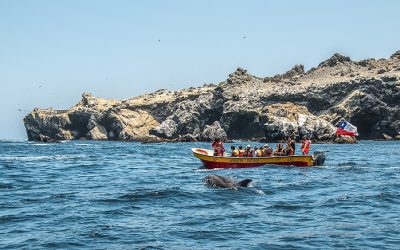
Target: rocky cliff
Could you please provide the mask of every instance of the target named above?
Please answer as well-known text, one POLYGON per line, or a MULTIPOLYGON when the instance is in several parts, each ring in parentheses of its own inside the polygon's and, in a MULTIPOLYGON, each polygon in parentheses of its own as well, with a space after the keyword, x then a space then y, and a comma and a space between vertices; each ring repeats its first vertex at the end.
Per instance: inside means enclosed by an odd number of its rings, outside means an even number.
POLYGON ((388 59, 353 61, 348 57, 337 54, 306 72, 303 65, 297 65, 284 74, 264 78, 253 76, 243 69, 239 68, 224 81, 218 84, 212 84, 176 91, 160 90, 156 92, 124 100, 112 100, 95 97, 88 93, 84 93, 80 102, 68 110, 35 109, 24 118, 24 122, 29 140, 38 140, 43 141, 80 139, 105 140, 162 141, 191 141, 195 140, 208 141, 216 137, 227 139, 256 139, 263 138, 270 141, 275 141, 290 136, 299 139, 306 135, 317 141, 330 141, 334 139, 335 129, 334 125, 342 118, 349 120, 358 127, 361 139, 398 138, 400 131, 400 50, 388 59))

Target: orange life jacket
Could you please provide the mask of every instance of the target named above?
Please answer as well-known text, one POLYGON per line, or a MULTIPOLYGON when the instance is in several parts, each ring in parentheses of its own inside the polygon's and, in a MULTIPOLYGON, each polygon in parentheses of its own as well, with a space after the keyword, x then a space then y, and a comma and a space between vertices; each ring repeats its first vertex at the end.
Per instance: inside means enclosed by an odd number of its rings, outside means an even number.
POLYGON ((253 157, 253 153, 251 149, 245 151, 245 156, 248 157, 253 157))
POLYGON ((310 149, 310 144, 312 143, 308 140, 305 140, 302 145, 302 152, 306 154, 308 154, 310 149))

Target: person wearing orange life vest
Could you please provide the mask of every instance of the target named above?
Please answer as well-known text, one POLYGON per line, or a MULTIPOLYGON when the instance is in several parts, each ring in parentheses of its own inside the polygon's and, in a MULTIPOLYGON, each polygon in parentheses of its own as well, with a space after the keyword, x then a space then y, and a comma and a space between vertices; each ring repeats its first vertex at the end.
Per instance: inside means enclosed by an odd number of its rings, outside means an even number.
POLYGON ((301 146, 301 150, 303 154, 304 155, 308 155, 309 153, 310 148, 311 144, 311 141, 307 138, 309 137, 305 136, 303 142, 301 146))
POLYGON ((239 153, 239 157, 244 157, 245 153, 245 151, 242 146, 239 146, 239 151, 238 149, 239 153))
POLYGON ((223 156, 225 151, 225 149, 223 143, 221 142, 219 138, 216 138, 212 144, 211 146, 214 148, 214 156, 223 156))
POLYGON ((253 157, 254 153, 253 155, 253 151, 250 145, 247 145, 245 150, 244 157, 253 157))

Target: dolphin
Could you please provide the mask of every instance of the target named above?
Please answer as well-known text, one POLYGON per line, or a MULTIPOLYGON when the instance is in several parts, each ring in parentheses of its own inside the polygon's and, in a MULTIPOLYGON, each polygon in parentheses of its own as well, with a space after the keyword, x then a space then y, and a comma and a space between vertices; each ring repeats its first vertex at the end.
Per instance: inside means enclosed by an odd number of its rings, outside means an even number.
POLYGON ((226 177, 212 174, 211 174, 209 175, 208 175, 203 179, 204 183, 208 185, 213 187, 226 188, 233 188, 244 187, 248 187, 248 184, 253 180, 249 179, 245 179, 239 182, 235 182, 235 181, 226 177))

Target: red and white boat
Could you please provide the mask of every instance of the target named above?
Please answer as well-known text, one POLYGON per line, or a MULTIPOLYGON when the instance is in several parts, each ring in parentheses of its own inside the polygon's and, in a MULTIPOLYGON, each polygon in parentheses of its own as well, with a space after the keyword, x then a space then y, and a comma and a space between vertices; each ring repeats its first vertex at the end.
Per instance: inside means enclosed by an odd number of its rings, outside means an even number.
POLYGON ((209 169, 222 168, 248 168, 257 167, 269 164, 274 165, 296 166, 301 167, 318 166, 323 164, 325 160, 325 156, 323 151, 316 151, 313 156, 303 155, 282 156, 260 157, 240 157, 218 156, 213 156, 213 150, 210 150, 198 148, 192 148, 193 155, 202 161, 204 167, 209 169))

